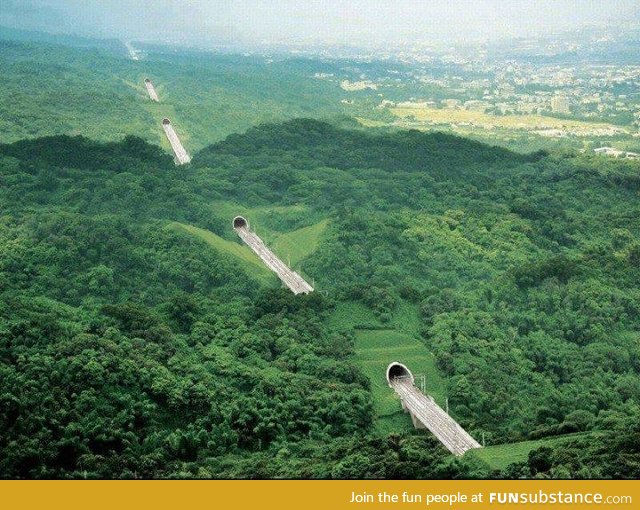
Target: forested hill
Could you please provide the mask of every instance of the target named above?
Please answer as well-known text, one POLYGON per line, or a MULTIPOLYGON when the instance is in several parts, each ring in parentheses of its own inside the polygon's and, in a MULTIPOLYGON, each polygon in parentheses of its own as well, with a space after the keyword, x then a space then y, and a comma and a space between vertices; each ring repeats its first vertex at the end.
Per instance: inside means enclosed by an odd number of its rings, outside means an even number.
POLYGON ((418 131, 399 131, 389 134, 372 134, 371 131, 342 129, 325 122, 309 119, 295 119, 282 124, 263 125, 249 130, 243 134, 231 135, 225 140, 202 150, 194 160, 194 165, 213 165, 227 156, 243 157, 257 165, 288 162, 294 154, 300 167, 327 167, 340 169, 359 168, 374 168, 397 172, 420 171, 440 179, 464 176, 464 170, 473 167, 478 174, 496 164, 502 166, 524 162, 526 158, 502 148, 489 146, 475 141, 441 133, 424 134, 418 131))
MULTIPOLYGON (((176 167, 165 152, 133 136, 107 145, 79 137, 54 137, 0 145, 0 477, 460 477, 483 476, 638 477, 640 405, 640 201, 640 169, 637 162, 611 160, 585 155, 520 155, 455 137, 414 132, 379 134, 340 128, 316 121, 298 120, 282 124, 262 125, 203 150, 190 165, 176 167), (456 419, 477 438, 484 434, 489 444, 583 434, 561 448, 545 450, 498 473, 474 457, 453 460, 429 435, 406 433, 406 417, 396 405, 391 436, 379 428, 380 371, 368 378, 356 351, 372 331, 398 339, 398 331, 414 341, 408 364, 429 361, 456 419), (291 255, 296 267, 315 280, 319 292, 297 297, 279 288, 277 280, 244 251, 230 225, 235 214, 244 214, 282 257, 291 255)), ((385 364, 387 344, 369 346, 385 364)))
POLYGON ((13 157, 22 161, 43 166, 52 166, 60 168, 75 168, 85 170, 127 171, 138 164, 143 164, 148 168, 153 167, 158 170, 169 170, 173 164, 173 158, 160 148, 145 142, 139 138, 132 136, 126 136, 122 142, 100 143, 81 136, 70 136, 62 135, 19 141, 12 144, 0 146, 0 154, 13 157))

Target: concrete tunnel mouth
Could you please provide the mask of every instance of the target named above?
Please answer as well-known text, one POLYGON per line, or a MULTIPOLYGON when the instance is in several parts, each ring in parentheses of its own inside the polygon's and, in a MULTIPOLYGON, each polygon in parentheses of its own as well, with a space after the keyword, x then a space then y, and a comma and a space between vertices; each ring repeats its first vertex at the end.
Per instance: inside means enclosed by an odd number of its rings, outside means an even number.
POLYGON ((165 125, 170 125, 171 123, 170 119, 166 118, 165 117, 162 121, 162 124, 165 125))
POLYGON ((243 217, 242 216, 238 216, 233 219, 233 227, 234 229, 239 228, 249 228, 249 224, 247 220, 243 217))
POLYGON ((388 365, 386 372, 386 377, 390 386, 395 378, 404 378, 409 377, 412 383, 415 383, 413 375, 406 365, 398 362, 393 362, 388 365))
POLYGON ((151 80, 149 78, 145 78, 145 83, 151 83, 151 80))

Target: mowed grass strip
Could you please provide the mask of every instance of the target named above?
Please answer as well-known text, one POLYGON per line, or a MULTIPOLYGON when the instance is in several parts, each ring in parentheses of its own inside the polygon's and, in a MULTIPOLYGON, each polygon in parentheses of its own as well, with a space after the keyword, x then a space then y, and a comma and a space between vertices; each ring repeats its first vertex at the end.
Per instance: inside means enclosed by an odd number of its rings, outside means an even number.
POLYGON ((406 431, 413 429, 410 417, 403 413, 399 399, 386 381, 386 369, 390 362, 396 361, 407 365, 415 376, 426 375, 426 392, 432 396, 440 405, 444 405, 446 394, 446 383, 437 371, 433 355, 429 352, 421 341, 405 333, 392 330, 356 330, 355 335, 355 343, 356 361, 365 375, 370 379, 376 417, 376 428, 384 433, 406 431))
POLYGON ((328 219, 316 224, 279 235, 275 240, 273 246, 273 251, 288 264, 290 259, 291 266, 295 266, 314 252, 320 243, 321 237, 329 223, 328 219))

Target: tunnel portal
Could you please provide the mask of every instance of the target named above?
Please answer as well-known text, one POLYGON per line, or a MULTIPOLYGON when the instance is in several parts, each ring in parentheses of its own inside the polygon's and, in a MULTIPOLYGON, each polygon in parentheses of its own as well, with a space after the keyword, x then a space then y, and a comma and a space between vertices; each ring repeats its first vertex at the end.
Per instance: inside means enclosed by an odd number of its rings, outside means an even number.
POLYGON ((388 365, 386 373, 388 384, 400 398, 403 410, 409 413, 414 427, 418 429, 427 429, 454 455, 463 455, 467 450, 482 447, 479 443, 470 435, 443 409, 435 402, 434 398, 415 386, 414 376, 405 364, 393 362, 388 365))
POLYGON ((414 380, 414 377, 410 370, 403 364, 397 362, 393 362, 388 365, 386 373, 387 380, 390 386, 394 379, 399 378, 404 378, 409 377, 413 384, 414 380))
POLYGON ((245 218, 241 216, 238 216, 234 218, 233 223, 233 228, 249 228, 249 226, 248 222, 245 218))

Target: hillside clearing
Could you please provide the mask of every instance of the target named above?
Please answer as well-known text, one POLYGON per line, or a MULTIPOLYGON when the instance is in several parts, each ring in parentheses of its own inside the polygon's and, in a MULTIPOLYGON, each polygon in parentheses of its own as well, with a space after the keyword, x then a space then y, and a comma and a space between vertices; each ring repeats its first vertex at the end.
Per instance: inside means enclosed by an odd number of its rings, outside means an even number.
POLYGON ((273 251, 287 263, 295 266, 315 251, 319 245, 321 237, 329 223, 329 220, 324 220, 316 224, 306 227, 278 236, 273 244, 273 251))
POLYGON ((204 241, 209 245, 221 252, 228 254, 241 261, 243 267, 249 274, 263 283, 268 284, 275 283, 275 276, 265 267, 257 256, 247 247, 238 243, 226 240, 207 230, 190 225, 174 222, 169 225, 169 227, 186 232, 204 241))
POLYGON ((501 444, 488 446, 482 449, 469 451, 466 456, 475 456, 488 464, 492 469, 501 470, 513 463, 518 463, 526 461, 530 452, 536 449, 544 446, 555 447, 568 440, 583 437, 590 433, 578 433, 535 440, 501 444))

